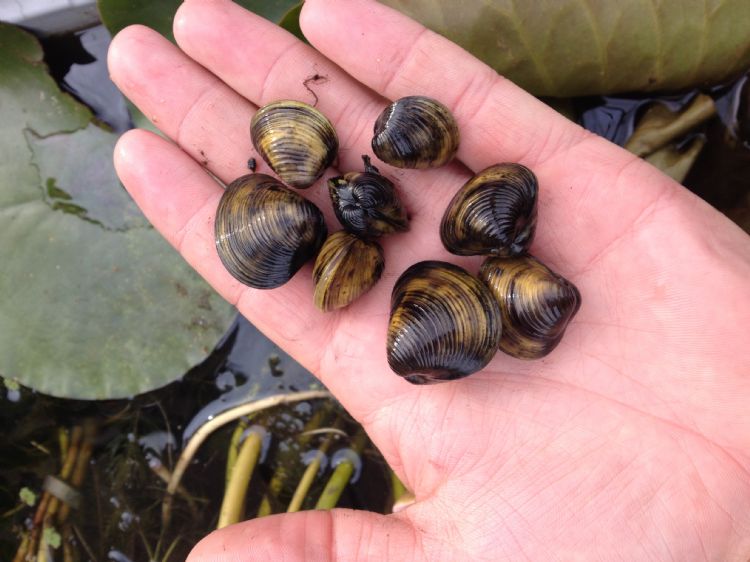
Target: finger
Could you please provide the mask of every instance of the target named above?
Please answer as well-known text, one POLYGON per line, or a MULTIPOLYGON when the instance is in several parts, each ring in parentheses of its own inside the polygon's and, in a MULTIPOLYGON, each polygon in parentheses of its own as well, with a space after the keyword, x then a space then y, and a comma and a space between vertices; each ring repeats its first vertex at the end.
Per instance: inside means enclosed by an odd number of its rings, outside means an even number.
POLYGON ((539 226, 533 252, 573 277, 589 269, 661 198, 676 197, 685 205, 692 204, 689 195, 674 182, 631 154, 594 135, 589 134, 501 76, 456 45, 396 11, 371 0, 307 0, 301 15, 301 24, 305 35, 317 49, 364 84, 391 100, 416 93, 435 97, 447 105, 456 116, 461 133, 460 160, 475 171, 499 161, 517 161, 531 167, 540 179, 539 226))
POLYGON ((248 131, 249 120, 257 108, 191 59, 157 32, 143 26, 127 27, 114 37, 108 53, 108 65, 111 77, 120 89, 159 129, 176 142, 190 155, 226 182, 247 172, 246 163, 252 152, 248 131))
MULTIPOLYGON (((387 102, 358 83, 314 50, 283 29, 227 0, 192 0, 183 4, 175 17, 174 31, 176 39, 184 52, 256 105, 287 98, 315 101, 307 87, 317 92, 317 107, 333 122, 340 139, 339 168, 345 171, 362 169, 361 154, 371 153, 372 124, 387 102), (325 76, 325 82, 305 82, 314 75, 325 76)), ((463 166, 455 165, 428 171, 390 170, 388 175, 396 176, 404 201, 412 216, 414 231, 418 232, 422 222, 433 230, 454 191, 470 176, 463 166)))
MULTIPOLYGON (((533 167, 540 180, 539 225, 532 252, 573 280, 623 235, 644 211, 674 185, 632 156, 585 132, 497 75, 456 46, 435 36, 436 43, 422 62, 427 79, 420 78, 421 68, 410 64, 411 89, 388 94, 424 92, 444 100, 443 92, 466 91, 479 87, 475 75, 489 81, 487 99, 476 112, 457 107, 462 136, 461 158, 475 169, 503 160, 519 160, 533 167), (452 68, 448 81, 435 75, 452 68)), ((225 0, 191 0, 183 4, 175 20, 175 35, 183 50, 255 103, 261 104, 273 99, 310 96, 303 84, 306 78, 317 73, 329 76, 329 82, 318 87, 319 107, 330 116, 342 139, 341 163, 346 168, 357 166, 356 155, 370 150, 371 127, 385 102, 341 72, 339 68, 285 31, 225 0)), ((310 37, 318 38, 337 63, 353 65, 355 60, 396 64, 387 42, 398 42, 400 50, 408 47, 398 38, 413 36, 421 27, 400 14, 370 2, 353 1, 332 4, 307 2, 303 20, 310 37), (323 40, 324 35, 343 39, 337 48, 323 40), (383 36, 371 30, 385 30, 383 36)), ((410 212, 426 214, 424 227, 434 241, 438 222, 452 194, 469 176, 458 166, 449 166, 434 171, 394 171, 410 212)), ((384 68, 366 67, 374 75, 384 73, 384 68)))
MULTIPOLYGON (((143 26, 132 26, 119 33, 110 47, 109 64, 112 77, 124 93, 169 136, 177 142, 194 158, 227 183, 247 171, 243 166, 252 152, 249 136, 249 121, 257 108, 157 33, 143 26)), ((434 229, 456 186, 464 182, 467 176, 459 166, 431 174, 402 175, 399 179, 403 201, 411 215, 412 234, 417 234, 419 240, 412 244, 413 252, 400 246, 399 258, 414 259, 420 254, 436 258, 446 254, 434 234, 434 229)), ((326 215, 332 228, 337 228, 324 179, 337 174, 332 168, 319 184, 305 191, 304 196, 312 200, 326 215)), ((210 31, 241 19, 233 14, 228 21, 201 10, 180 15, 181 29, 193 24, 184 23, 189 16, 198 29, 207 23, 210 31)), ((340 154, 342 164, 349 163, 353 169, 362 169, 361 156, 369 147, 357 144, 347 157, 340 154)), ((262 19, 241 9, 241 14, 249 16, 251 26, 243 30, 242 36, 256 36, 253 25, 269 26, 286 37, 286 32, 262 19)), ((262 51, 270 45, 249 45, 259 61, 274 57, 272 53, 262 51)), ((347 133, 357 124, 334 122, 344 143, 347 133)), ((385 270, 385 278, 392 275, 393 267, 404 269, 411 263, 389 262, 392 267, 385 270)), ((383 241, 387 253, 389 245, 402 242, 390 236, 383 241)), ((357 91, 344 89, 343 97, 357 99, 357 91)), ((218 41, 239 31, 233 29, 233 33, 222 33, 211 39, 218 41)), ((292 97, 291 92, 273 92, 274 97, 292 97)), ((264 172, 271 173, 265 164, 258 158, 264 172)), ((193 1, 192 6, 203 7, 203 3, 193 1)), ((230 52, 236 47, 225 45, 230 52)), ((337 90, 336 100, 342 97, 337 90)), ((368 96, 360 91, 359 96, 368 96)))
POLYGON ((419 560, 425 557, 418 549, 415 530, 403 518, 352 510, 336 509, 331 511, 310 511, 265 517, 245 522, 222 529, 211 534, 196 545, 188 557, 188 562, 262 562, 282 560, 346 561, 369 560, 419 560))

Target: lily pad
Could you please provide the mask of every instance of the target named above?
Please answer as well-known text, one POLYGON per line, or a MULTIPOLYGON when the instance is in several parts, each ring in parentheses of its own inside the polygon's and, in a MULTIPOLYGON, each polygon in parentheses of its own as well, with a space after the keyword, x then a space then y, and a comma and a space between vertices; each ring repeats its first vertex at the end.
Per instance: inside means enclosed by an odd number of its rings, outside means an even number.
POLYGON ((520 86, 536 95, 561 97, 619 92, 673 90, 718 83, 738 74, 750 66, 750 4, 747 0, 716 0, 708 3, 679 0, 598 0, 547 0, 520 2, 511 0, 382 0, 387 4, 396 8, 459 44, 520 86))
POLYGON ((161 386, 181 376, 210 352, 231 322, 235 310, 209 288, 145 220, 115 177, 111 155, 117 136, 95 124, 89 110, 58 89, 42 62, 43 51, 34 37, 17 28, 0 23, 0 171, 0 264, 0 372, 37 390, 57 396, 76 398, 111 398, 129 396, 161 386))

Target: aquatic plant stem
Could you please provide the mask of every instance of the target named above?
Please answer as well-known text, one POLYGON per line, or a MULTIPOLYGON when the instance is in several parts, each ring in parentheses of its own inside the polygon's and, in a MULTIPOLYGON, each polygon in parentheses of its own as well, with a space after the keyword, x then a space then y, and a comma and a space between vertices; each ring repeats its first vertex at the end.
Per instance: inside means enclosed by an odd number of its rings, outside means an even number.
POLYGON ((335 437, 339 435, 337 431, 342 422, 339 417, 334 425, 333 430, 327 436, 316 452, 316 456, 307 467, 299 483, 287 508, 287 513, 296 512, 300 510, 314 480, 320 469, 323 460, 333 442, 335 437))
POLYGON ((176 490, 186 470, 197 451, 206 439, 219 428, 235 420, 252 413, 283 404, 309 400, 333 398, 328 391, 318 390, 289 394, 275 395, 230 409, 218 415, 199 428, 190 440, 181 454, 176 465, 167 488, 162 508, 162 521, 164 528, 168 526, 170 518, 172 501, 176 490))
POLYGON ((239 421, 232 434, 227 455, 226 478, 225 487, 228 486, 234 466, 238 456, 241 441, 243 433, 247 429, 249 420, 244 418, 239 421))
POLYGON ((272 501, 279 496, 289 475, 289 469, 290 463, 296 462, 299 449, 304 448, 311 440, 314 435, 313 431, 319 429, 325 421, 333 408, 333 402, 328 402, 315 412, 312 416, 296 439, 297 449, 291 449, 285 454, 281 454, 277 463, 277 467, 268 485, 268 489, 266 493, 263 497, 257 512, 257 517, 261 517, 269 515, 273 513, 272 501))
MULTIPOLYGON (((316 504, 314 509, 333 509, 337 504, 346 486, 349 482, 355 470, 354 464, 349 460, 343 460, 334 470, 316 504)), ((364 448, 367 437, 364 431, 360 429, 354 437, 352 444, 352 449, 355 453, 360 454, 364 448)))
POLYGON ((343 461, 335 468, 315 506, 315 509, 331 509, 336 506, 340 497, 354 472, 354 465, 348 461, 343 461))
POLYGON ((227 486, 225 492, 221 508, 217 529, 219 529, 240 521, 244 514, 244 508, 247 490, 255 468, 260 457, 263 437, 259 431, 250 431, 242 443, 227 486))
MULTIPOLYGON (((48 491, 44 491, 34 516, 32 527, 22 541, 14 557, 13 562, 24 562, 35 557, 39 560, 39 555, 45 557, 45 552, 41 552, 44 546, 43 535, 43 528, 47 528, 49 520, 56 514, 59 500, 48 491)), ((83 435, 83 427, 75 426, 70 433, 69 440, 61 438, 60 443, 61 448, 65 448, 66 453, 62 461, 62 466, 58 475, 59 479, 66 481, 69 477, 73 469, 83 435)), ((62 432, 57 436, 62 437, 62 432)))

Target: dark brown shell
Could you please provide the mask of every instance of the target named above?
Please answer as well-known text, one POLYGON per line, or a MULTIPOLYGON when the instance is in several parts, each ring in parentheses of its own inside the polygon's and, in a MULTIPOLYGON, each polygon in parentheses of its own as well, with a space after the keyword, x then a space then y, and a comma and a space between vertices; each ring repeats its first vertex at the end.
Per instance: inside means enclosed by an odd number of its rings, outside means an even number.
POLYGON ((495 354, 501 335, 500 311, 496 300, 486 286, 462 268, 445 262, 425 261, 413 265, 403 273, 396 283, 391 298, 391 311, 387 341, 387 359, 393 371, 415 384, 435 383, 465 377, 485 367, 495 354))
POLYGON ((375 242, 365 240, 345 231, 338 231, 328 237, 317 256, 313 270, 313 280, 315 285, 314 300, 315 306, 324 311, 329 311, 347 306, 373 287, 380 278, 384 267, 383 249, 375 242))
POLYGON ((348 231, 363 237, 372 238, 391 233, 409 230, 409 223, 406 211, 400 201, 393 183, 379 173, 378 169, 370 163, 370 159, 363 155, 365 166, 365 172, 352 172, 328 180, 329 191, 335 213, 339 221, 348 231))
POLYGON ((458 149, 460 137, 457 123, 448 108, 436 100, 422 96, 408 96, 395 101, 386 108, 376 120, 372 142, 372 148, 378 158, 387 163, 400 168, 425 168, 441 166, 451 161, 458 149))
POLYGON ((261 289, 275 288, 287 282, 305 262, 314 257, 326 238, 327 230, 323 216, 317 207, 270 176, 263 174, 250 174, 237 179, 227 187, 219 203, 215 221, 215 235, 217 251, 222 262, 231 275, 248 286, 261 289))
POLYGON ((533 239, 536 225, 538 184, 533 172, 521 164, 503 163, 488 167, 471 178, 456 194, 448 205, 441 222, 440 233, 443 244, 450 252, 459 255, 490 255, 507 256, 518 255, 528 250, 533 239))
POLYGON ((538 359, 550 353, 559 343, 569 322, 578 311, 581 303, 580 293, 572 283, 553 272, 534 257, 527 255, 511 258, 488 258, 481 267, 480 278, 489 286, 499 303, 503 325, 503 333, 500 343, 500 349, 510 355, 524 359, 538 359))
POLYGON ((252 120, 250 129, 252 142, 258 152, 284 183, 296 188, 306 188, 312 185, 332 163, 338 151, 338 139, 332 124, 321 112, 309 105, 299 101, 283 100, 271 103, 259 109, 252 120))

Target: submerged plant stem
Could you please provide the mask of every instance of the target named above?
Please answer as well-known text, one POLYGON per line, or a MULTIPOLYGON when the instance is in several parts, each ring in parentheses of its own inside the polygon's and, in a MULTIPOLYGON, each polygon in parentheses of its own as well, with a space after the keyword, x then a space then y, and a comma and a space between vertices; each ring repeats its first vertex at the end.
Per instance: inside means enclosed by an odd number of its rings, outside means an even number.
MULTIPOLYGON (((320 470, 321 464, 333 442, 335 437, 339 435, 341 420, 340 417, 331 429, 327 437, 320 446, 315 457, 307 467, 295 490, 294 494, 287 508, 287 513, 296 512, 300 510, 316 476, 320 470)), ((314 435, 319 430, 311 430, 305 433, 309 435, 314 435)))
POLYGON ((329 392, 320 390, 313 390, 291 394, 275 395, 247 404, 240 405, 218 415, 199 428, 188 443, 178 460, 167 488, 162 508, 162 519, 163 527, 167 527, 170 519, 173 496, 186 470, 200 446, 212 433, 224 425, 249 414, 279 405, 301 401, 318 399, 333 398, 329 392))
MULTIPOLYGON (((333 509, 337 504, 343 492, 350 480, 355 470, 354 464, 349 460, 343 460, 334 470, 315 506, 315 509, 333 509)), ((360 428, 352 442, 352 450, 359 455, 361 454, 367 439, 364 431, 360 428)))
MULTIPOLYGON (((289 453, 280 457, 277 467, 269 483, 267 493, 263 496, 256 516, 261 517, 269 515, 273 513, 272 501, 279 496, 289 475, 288 468, 289 464, 296 461, 296 450, 290 449, 289 453)), ((297 444, 299 448, 304 448, 311 440, 313 436, 313 431, 321 427, 327 418, 333 407, 333 402, 328 402, 315 412, 297 438, 297 444)))
POLYGON ((238 456, 243 433, 247 429, 249 420, 247 418, 243 418, 238 423, 233 432, 231 437, 227 456, 226 477, 225 487, 228 487, 232 472, 238 456))
POLYGON ((225 492, 221 508, 217 529, 239 522, 243 516, 247 490, 254 471, 260 457, 263 437, 259 432, 251 431, 242 443, 227 486, 225 492))

